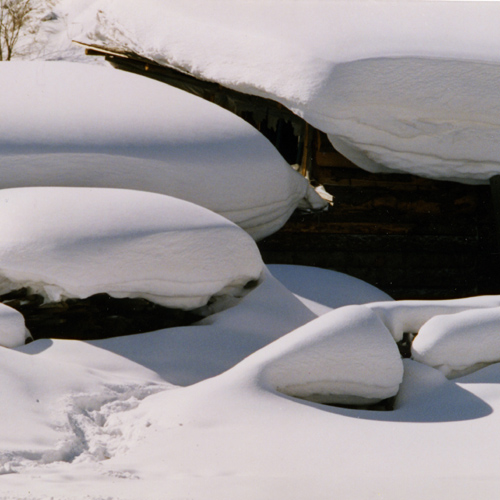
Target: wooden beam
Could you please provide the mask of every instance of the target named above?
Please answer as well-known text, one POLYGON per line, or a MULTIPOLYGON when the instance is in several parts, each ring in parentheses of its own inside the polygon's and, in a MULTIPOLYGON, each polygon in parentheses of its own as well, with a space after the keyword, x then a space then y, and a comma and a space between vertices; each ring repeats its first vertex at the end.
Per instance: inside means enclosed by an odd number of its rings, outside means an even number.
POLYGON ((500 175, 496 175, 490 178, 490 186, 492 199, 493 209, 496 227, 497 245, 497 251, 500 251, 500 175))
POLYGON ((85 48, 87 55, 102 56, 113 66, 118 69, 142 75, 165 83, 210 101, 240 116, 242 112, 250 111, 267 117, 269 123, 276 123, 280 118, 291 123, 297 136, 301 134, 305 123, 304 120, 280 103, 263 97, 247 94, 221 85, 217 83, 198 78, 186 71, 168 64, 160 64, 133 52, 90 44, 75 42, 85 48))

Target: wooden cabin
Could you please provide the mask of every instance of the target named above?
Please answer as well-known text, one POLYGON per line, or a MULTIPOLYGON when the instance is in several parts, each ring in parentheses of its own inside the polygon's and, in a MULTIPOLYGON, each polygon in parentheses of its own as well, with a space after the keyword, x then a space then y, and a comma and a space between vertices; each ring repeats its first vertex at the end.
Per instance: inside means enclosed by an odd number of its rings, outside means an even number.
POLYGON ((87 54, 103 56, 116 68, 159 80, 211 101, 237 114, 261 131, 277 148, 290 164, 298 164, 301 172, 315 182, 323 185, 335 198, 334 206, 328 211, 319 213, 302 213, 297 211, 280 231, 260 242, 259 246, 265 262, 316 266, 343 272, 375 285, 397 299, 440 299, 500 293, 500 257, 493 203, 498 198, 490 186, 475 186, 426 179, 408 174, 372 174, 357 167, 332 147, 325 134, 314 128, 280 104, 271 100, 244 94, 212 82, 203 81, 173 68, 159 65, 136 54, 122 52, 96 46, 86 46, 87 54))

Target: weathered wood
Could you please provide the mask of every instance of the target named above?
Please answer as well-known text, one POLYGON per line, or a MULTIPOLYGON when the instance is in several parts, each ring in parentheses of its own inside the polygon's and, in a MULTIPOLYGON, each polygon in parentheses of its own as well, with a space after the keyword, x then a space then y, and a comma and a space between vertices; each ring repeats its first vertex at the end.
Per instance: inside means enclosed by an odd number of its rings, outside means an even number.
POLYGON ((494 175, 490 180, 491 195, 492 199, 493 213, 495 221, 497 242, 498 247, 500 250, 500 175, 494 175))

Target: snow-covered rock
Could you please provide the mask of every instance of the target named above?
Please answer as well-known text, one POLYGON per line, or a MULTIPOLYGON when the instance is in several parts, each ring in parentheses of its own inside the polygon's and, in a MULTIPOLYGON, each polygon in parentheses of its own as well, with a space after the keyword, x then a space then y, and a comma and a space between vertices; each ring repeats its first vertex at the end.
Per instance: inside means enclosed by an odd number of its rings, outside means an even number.
POLYGON ((131 51, 156 61, 245 92, 271 98, 285 105, 328 134, 337 149, 360 166, 374 172, 397 171, 469 183, 482 183, 500 172, 500 130, 498 88, 500 73, 500 37, 496 20, 500 13, 498 2, 450 2, 333 0, 299 0, 292 3, 273 0, 264 3, 240 2, 146 0, 139 11, 133 8, 133 0, 97 0, 85 13, 81 40, 131 51))
POLYGON ((412 345, 412 356, 415 360, 438 369, 444 373, 448 378, 452 378, 473 372, 489 364, 500 361, 500 307, 481 309, 474 309, 444 316, 435 316, 425 323, 420 330, 412 345))
POLYGON ((70 297, 84 298, 97 293, 105 292, 114 297, 141 297, 165 306, 189 309, 204 306, 214 296, 241 294, 242 288, 250 281, 259 279, 263 266, 256 244, 245 232, 219 215, 190 203, 163 195, 138 191, 100 188, 47 188, 4 189, 0 191, 0 262, 1 290, 5 292, 14 288, 28 287, 52 301, 70 297))
POLYGON ((326 314, 283 337, 243 362, 240 367, 245 367, 251 364, 259 368, 262 382, 273 389, 288 395, 322 403, 363 404, 376 402, 396 395, 403 376, 403 366, 398 349, 390 333, 376 314, 363 305, 353 305, 340 308, 326 314))
POLYGON ((0 94, 2 117, 0 124, 0 183, 1 187, 52 186, 102 187, 133 189, 170 195, 201 205, 220 214, 244 228, 257 240, 279 230, 299 204, 319 209, 326 207, 326 203, 310 187, 306 179, 291 168, 266 138, 247 123, 220 107, 162 83, 105 67, 64 62, 16 62, 0 65, 0 87, 8 90, 0 94))
POLYGON ((26 327, 24 318, 21 313, 10 307, 0 302, 0 346, 11 348, 25 344, 26 339, 30 337, 29 332, 26 327))

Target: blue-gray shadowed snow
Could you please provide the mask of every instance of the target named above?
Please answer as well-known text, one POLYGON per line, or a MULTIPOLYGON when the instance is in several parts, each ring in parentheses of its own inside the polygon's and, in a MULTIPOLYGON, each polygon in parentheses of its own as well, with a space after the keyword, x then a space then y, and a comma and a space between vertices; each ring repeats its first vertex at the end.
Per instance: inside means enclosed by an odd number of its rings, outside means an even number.
POLYGON ((392 300, 389 295, 375 287, 357 278, 338 272, 310 266, 302 266, 278 264, 272 264, 267 266, 273 276, 295 294, 304 299, 332 308, 355 304, 362 304, 370 302, 388 301, 392 300))

